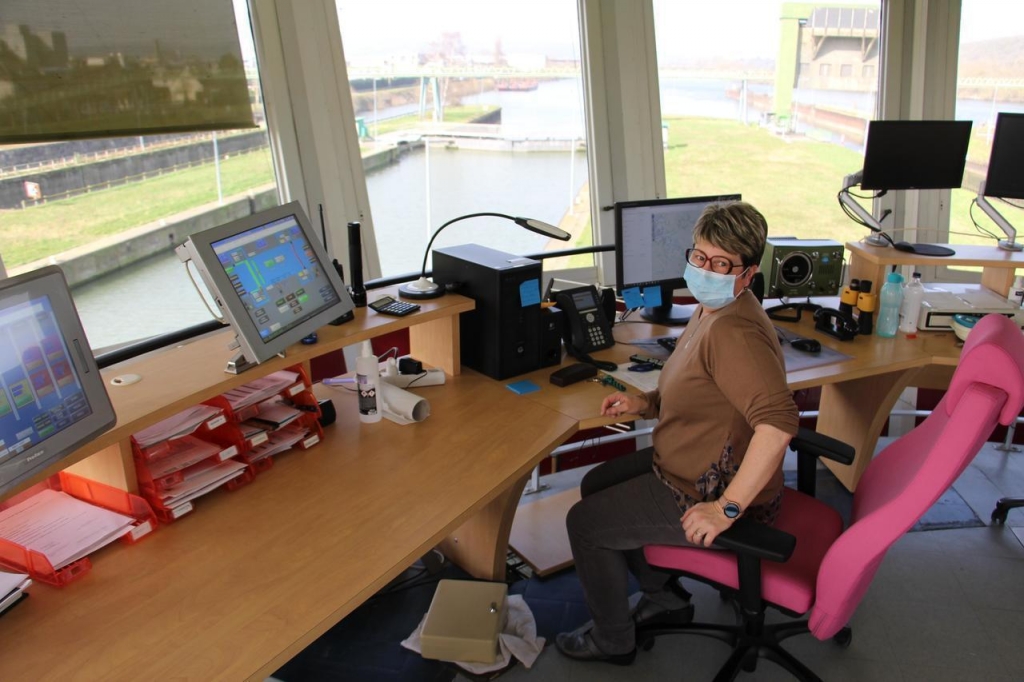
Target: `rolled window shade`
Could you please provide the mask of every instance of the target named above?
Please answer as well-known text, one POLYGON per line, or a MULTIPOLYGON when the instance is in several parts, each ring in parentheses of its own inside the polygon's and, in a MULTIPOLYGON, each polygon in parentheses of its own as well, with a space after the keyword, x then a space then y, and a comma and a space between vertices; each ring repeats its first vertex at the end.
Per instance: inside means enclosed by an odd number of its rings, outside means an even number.
POLYGON ((0 5, 0 144, 255 127, 247 82, 231 0, 1 0, 0 5))

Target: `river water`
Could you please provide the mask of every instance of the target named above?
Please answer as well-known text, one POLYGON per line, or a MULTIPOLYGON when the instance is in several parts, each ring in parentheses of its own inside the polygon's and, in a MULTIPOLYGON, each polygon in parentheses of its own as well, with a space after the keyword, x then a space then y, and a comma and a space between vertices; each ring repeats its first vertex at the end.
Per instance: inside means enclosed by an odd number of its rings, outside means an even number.
MULTIPOLYGON (((488 152, 434 148, 408 153, 400 162, 367 174, 367 185, 375 223, 382 273, 387 276, 419 270, 429 236, 445 221, 468 213, 490 211, 526 216, 558 225, 570 203, 587 180, 587 161, 584 152, 488 152)), ((74 298, 93 348, 99 348, 176 330, 211 318, 184 267, 170 251, 75 289, 74 298)), ((578 81, 565 80, 543 83, 535 90, 526 92, 490 91, 462 98, 464 104, 495 104, 502 108, 502 130, 507 137, 529 138, 580 139, 584 138, 583 95, 578 81)), ((741 102, 725 93, 739 84, 720 81, 681 81, 669 79, 662 83, 662 110, 664 117, 681 115, 731 119, 742 119, 741 102)), ((434 248, 470 242, 518 254, 542 251, 547 240, 504 220, 476 218, 455 223, 438 236, 434 248)), ((871 93, 797 92, 793 98, 871 112, 873 105, 871 93)), ((970 101, 958 102, 957 116, 985 123, 999 111, 1024 111, 1024 105, 970 101)), ((751 84, 751 92, 768 92, 769 85, 751 84)), ((382 120, 397 113, 384 109, 377 114, 382 120)), ((756 121, 757 112, 746 111, 747 121, 756 121)))

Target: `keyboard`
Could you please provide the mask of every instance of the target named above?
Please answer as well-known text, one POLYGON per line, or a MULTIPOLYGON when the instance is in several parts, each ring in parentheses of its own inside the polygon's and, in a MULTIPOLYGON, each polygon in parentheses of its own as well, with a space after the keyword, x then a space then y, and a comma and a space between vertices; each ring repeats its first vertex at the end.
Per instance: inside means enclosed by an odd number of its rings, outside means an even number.
POLYGON ((677 337, 663 337, 658 339, 657 340, 657 344, 671 353, 675 350, 677 341, 677 337))

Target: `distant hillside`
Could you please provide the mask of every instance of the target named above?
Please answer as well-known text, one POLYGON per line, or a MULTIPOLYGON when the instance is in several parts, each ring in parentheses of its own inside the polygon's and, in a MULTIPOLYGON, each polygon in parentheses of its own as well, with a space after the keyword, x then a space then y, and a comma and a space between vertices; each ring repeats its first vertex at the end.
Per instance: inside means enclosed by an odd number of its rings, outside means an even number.
POLYGON ((960 48, 959 77, 1010 77, 1019 78, 1024 77, 1024 35, 963 44, 960 48))

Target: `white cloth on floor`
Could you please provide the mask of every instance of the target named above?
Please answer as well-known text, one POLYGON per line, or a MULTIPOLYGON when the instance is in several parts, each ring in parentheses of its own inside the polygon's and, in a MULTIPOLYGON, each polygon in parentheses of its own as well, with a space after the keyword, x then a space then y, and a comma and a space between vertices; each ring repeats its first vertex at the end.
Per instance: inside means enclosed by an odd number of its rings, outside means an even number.
MULTIPOLYGON (((473 662, 452 661, 473 674, 481 674, 502 669, 510 663, 513 656, 521 662, 526 668, 530 668, 544 648, 545 638, 537 636, 535 619, 529 607, 521 595, 510 595, 507 599, 507 612, 505 626, 498 636, 499 651, 496 661, 492 664, 473 662)), ((419 624, 410 636, 401 643, 403 647, 421 654, 421 633, 426 618, 425 614, 419 624)))

